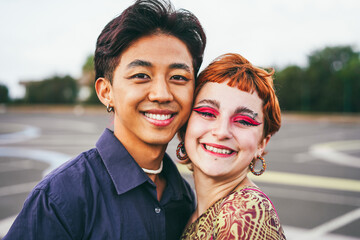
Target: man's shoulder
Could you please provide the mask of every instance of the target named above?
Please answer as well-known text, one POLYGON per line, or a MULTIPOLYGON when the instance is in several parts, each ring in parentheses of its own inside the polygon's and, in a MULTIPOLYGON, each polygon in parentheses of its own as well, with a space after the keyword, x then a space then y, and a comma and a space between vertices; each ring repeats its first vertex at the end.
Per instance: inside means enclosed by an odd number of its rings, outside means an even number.
POLYGON ((73 187, 75 183, 77 185, 82 183, 84 179, 93 168, 97 168, 96 160, 99 159, 99 155, 96 149, 94 148, 87 151, 83 152, 74 158, 69 160, 53 170, 46 176, 35 186, 34 190, 47 191, 45 192, 54 191, 59 191, 64 188, 73 187))

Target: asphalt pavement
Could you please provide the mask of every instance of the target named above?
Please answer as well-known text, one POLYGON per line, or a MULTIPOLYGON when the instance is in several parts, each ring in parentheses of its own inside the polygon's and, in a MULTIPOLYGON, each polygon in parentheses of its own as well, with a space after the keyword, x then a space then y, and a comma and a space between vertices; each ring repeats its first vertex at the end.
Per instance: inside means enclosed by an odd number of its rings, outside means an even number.
MULTIPOLYGON (((360 115, 351 116, 339 115, 305 115, 283 114, 283 123, 279 132, 271 139, 267 149, 268 153, 265 158, 267 162, 267 171, 261 176, 252 178, 273 201, 288 239, 322 239, 339 240, 360 239, 360 115)), ((12 222, 22 207, 23 203, 31 189, 51 170, 82 152, 92 148, 105 128, 112 128, 112 118, 104 108, 84 108, 80 106, 72 107, 35 106, 31 107, 0 108, 0 237, 5 235, 12 222)), ((183 176, 193 185, 191 173, 184 165, 177 165, 183 176)), ((174 139, 169 145, 167 151, 172 158, 176 160, 175 151, 178 140, 174 139)))

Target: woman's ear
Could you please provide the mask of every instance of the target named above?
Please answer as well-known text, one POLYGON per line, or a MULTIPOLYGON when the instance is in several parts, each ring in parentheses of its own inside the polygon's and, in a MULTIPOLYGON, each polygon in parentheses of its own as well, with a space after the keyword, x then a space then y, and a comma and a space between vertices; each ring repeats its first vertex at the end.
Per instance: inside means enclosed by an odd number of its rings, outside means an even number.
POLYGON ((109 81, 104 78, 98 78, 96 81, 95 85, 95 89, 98 97, 101 102, 106 106, 113 106, 113 100, 112 87, 109 81))
POLYGON ((258 148, 258 152, 257 156, 262 156, 266 147, 268 143, 271 138, 271 135, 268 135, 264 138, 263 138, 259 144, 258 148))

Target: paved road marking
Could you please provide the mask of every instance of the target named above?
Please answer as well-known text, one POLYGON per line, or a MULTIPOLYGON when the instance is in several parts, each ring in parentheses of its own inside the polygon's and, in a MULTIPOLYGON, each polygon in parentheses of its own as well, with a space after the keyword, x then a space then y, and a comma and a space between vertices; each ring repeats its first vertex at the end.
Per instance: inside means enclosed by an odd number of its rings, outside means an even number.
POLYGON ((343 205, 347 206, 360 207, 360 198, 356 196, 348 196, 344 194, 337 194, 309 191, 298 189, 291 189, 287 188, 275 187, 266 186, 266 192, 272 197, 281 198, 289 200, 297 200, 314 202, 330 204, 334 204, 343 205))
POLYGON ((317 188, 337 190, 345 191, 360 192, 360 181, 358 180, 340 178, 336 178, 320 176, 290 173, 279 172, 271 171, 266 171, 262 176, 258 177, 249 175, 251 179, 257 182, 273 183, 287 185, 307 187, 313 188, 317 188))
POLYGON ((0 197, 1 197, 18 194, 27 193, 31 192, 31 191, 39 181, 35 181, 37 182, 31 182, 19 184, 9 186, 1 187, 0 188, 0 197))
MULTIPOLYGON (((261 182, 288 185, 306 187, 315 188, 319 188, 337 190, 345 191, 360 192, 360 181, 358 180, 340 178, 336 178, 319 176, 300 174, 271 171, 266 171, 264 174, 258 177, 249 174, 249 177, 256 182, 261 182)), ((192 174, 190 170, 188 170, 187 166, 178 163, 177 166, 179 170, 182 174, 192 174)))
POLYGON ((18 160, 14 161, 2 162, 0 164, 0 173, 2 172, 19 171, 31 169, 42 170, 43 168, 44 167, 37 165, 39 164, 35 164, 33 160, 18 160))
MULTIPOLYGON (((283 228, 287 239, 290 240, 295 240, 300 238, 302 240, 308 240, 308 238, 304 238, 303 236, 308 232, 309 232, 309 229, 300 228, 284 225, 283 228)), ((347 236, 329 233, 321 236, 321 238, 318 237, 314 239, 319 240, 319 239, 324 240, 322 239, 330 240, 359 240, 360 238, 356 237, 347 236)))
POLYGON ((351 141, 343 141, 331 142, 319 144, 314 145, 310 147, 309 152, 311 155, 319 159, 341 165, 353 167, 360 168, 360 158, 353 156, 340 152, 341 151, 356 150, 360 150, 360 140, 353 140, 351 141))
POLYGON ((38 128, 31 126, 24 125, 20 124, 14 124, 4 123, 0 123, 2 124, 13 125, 17 127, 17 128, 24 129, 22 130, 17 132, 2 134, 0 134, 0 145, 3 144, 16 143, 25 141, 30 140, 34 138, 36 138, 40 136, 41 130, 38 128))
POLYGON ((14 221, 17 215, 13 215, 13 216, 8 217, 4 219, 1 219, 0 222, 0 238, 6 235, 14 221))
POLYGON ((71 156, 62 153, 44 150, 13 147, 0 147, 0 157, 4 156, 7 157, 16 157, 23 158, 32 159, 45 162, 49 164, 49 166, 43 173, 44 177, 46 175, 52 170, 59 166, 63 163, 71 159, 71 156))
POLYGON ((354 210, 336 218, 329 221, 320 225, 320 226, 314 228, 305 234, 300 236, 295 240, 305 239, 309 240, 316 239, 316 240, 323 236, 327 233, 331 232, 359 219, 360 219, 360 208, 358 208, 354 210))

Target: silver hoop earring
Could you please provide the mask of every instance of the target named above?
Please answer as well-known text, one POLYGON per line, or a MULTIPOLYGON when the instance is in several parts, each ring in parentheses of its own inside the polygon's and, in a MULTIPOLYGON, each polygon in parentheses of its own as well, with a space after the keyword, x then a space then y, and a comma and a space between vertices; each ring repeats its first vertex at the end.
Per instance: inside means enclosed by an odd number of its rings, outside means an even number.
POLYGON ((107 111, 108 113, 113 112, 114 112, 114 108, 109 105, 111 104, 108 104, 107 107, 107 111))

